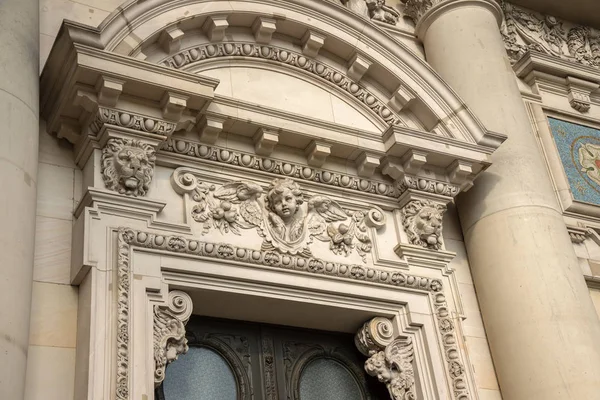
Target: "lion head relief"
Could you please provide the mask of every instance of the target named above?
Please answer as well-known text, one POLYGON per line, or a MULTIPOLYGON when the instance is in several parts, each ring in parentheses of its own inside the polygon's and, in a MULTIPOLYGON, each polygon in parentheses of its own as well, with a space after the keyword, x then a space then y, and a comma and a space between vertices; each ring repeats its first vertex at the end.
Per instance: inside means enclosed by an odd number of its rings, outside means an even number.
POLYGON ((428 201, 417 200, 413 200, 402 209, 403 225, 411 244, 438 250, 442 247, 442 222, 443 214, 446 209, 444 205, 428 201))
POLYGON ((118 138, 111 138, 103 149, 102 160, 102 173, 105 184, 108 189, 116 191, 122 194, 137 196, 144 196, 147 192, 153 176, 155 161, 155 150, 153 146, 141 142, 137 140, 133 140, 118 138))

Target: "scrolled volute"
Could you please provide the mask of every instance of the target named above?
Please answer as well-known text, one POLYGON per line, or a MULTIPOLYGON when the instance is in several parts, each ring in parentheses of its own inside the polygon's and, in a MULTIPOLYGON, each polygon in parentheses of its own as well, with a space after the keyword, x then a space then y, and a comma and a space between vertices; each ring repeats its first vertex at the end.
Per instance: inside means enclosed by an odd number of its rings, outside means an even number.
POLYGON ((365 323, 355 336, 355 343, 358 349, 365 355, 369 356, 365 363, 365 371, 370 375, 376 377, 381 382, 385 384, 393 400, 416 400, 414 370, 412 364, 414 357, 414 350, 411 338, 397 337, 394 332, 392 321, 382 317, 376 317, 365 323))
POLYGON ((187 340, 185 336, 185 325, 191 316, 193 305, 190 296, 184 292, 174 290, 169 293, 166 305, 154 305, 154 348, 155 370, 154 379, 156 388, 160 385, 164 379, 166 366, 177 359, 179 355, 184 354, 188 351, 187 340))

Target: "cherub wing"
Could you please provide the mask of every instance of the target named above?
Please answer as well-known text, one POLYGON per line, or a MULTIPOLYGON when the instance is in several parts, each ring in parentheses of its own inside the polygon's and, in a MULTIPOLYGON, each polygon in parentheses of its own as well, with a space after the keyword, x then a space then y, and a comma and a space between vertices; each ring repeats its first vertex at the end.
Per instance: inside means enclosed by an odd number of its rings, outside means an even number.
POLYGON ((235 204, 249 200, 256 200, 262 193, 262 187, 254 183, 245 181, 239 181, 226 184, 222 186, 214 192, 214 197, 221 200, 226 200, 235 204))
POLYGON ((239 214, 249 223, 256 226, 262 225, 262 211, 258 199, 261 195, 263 191, 262 187, 255 183, 244 181, 239 181, 226 184, 221 187, 214 192, 213 196, 218 199, 231 202, 233 204, 239 204, 239 214))
POLYGON ((393 341, 390 345, 386 346, 385 351, 385 355, 387 360, 396 364, 401 369, 399 370, 405 371, 412 368, 411 364, 414 358, 414 351, 412 341, 409 337, 408 339, 397 339, 393 341))
POLYGON ((327 222, 342 221, 347 219, 348 217, 345 211, 341 207, 338 203, 325 196, 313 196, 308 202, 308 207, 309 213, 316 213, 320 216, 327 222))

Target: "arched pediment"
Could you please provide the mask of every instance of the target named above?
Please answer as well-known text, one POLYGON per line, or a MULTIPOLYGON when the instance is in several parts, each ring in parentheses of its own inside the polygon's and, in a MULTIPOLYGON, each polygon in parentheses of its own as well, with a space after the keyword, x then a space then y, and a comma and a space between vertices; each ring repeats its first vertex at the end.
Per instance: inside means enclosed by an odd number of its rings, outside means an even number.
POLYGON ((65 22, 42 75, 42 113, 49 122, 49 129, 77 143, 100 106, 130 111, 132 103, 143 104, 141 115, 173 123, 172 131, 199 131, 201 141, 217 145, 220 132, 252 138, 259 154, 269 155, 276 143, 305 151, 310 165, 321 166, 327 154, 353 162, 359 175, 371 175, 381 162, 381 171, 395 179, 427 169, 428 178, 452 183, 465 190, 477 174, 489 165, 488 155, 505 139, 502 135, 487 131, 458 97, 423 60, 376 25, 335 2, 310 0, 276 1, 147 0, 142 2, 132 1, 113 13, 96 30, 65 22), (68 79, 70 87, 53 85, 68 79))

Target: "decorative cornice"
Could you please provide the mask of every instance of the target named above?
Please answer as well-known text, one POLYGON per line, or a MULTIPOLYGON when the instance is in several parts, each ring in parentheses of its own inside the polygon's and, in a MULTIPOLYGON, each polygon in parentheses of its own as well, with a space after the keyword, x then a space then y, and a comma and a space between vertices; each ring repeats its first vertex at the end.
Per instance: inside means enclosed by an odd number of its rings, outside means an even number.
POLYGON ((567 226, 567 230, 571 239, 572 243, 576 244, 580 244, 584 242, 591 234, 589 229, 587 228, 572 226, 567 226))
POLYGON ((191 315, 193 307, 192 301, 189 295, 181 291, 174 290, 168 293, 167 305, 154 305, 154 322, 153 326, 154 348, 155 371, 154 376, 155 387, 158 387, 164 380, 166 366, 177 359, 179 355, 187 353, 188 349, 187 340, 185 336, 185 325, 191 315))
POLYGON ((453 382, 455 400, 467 400, 471 398, 466 387, 463 365, 460 358, 456 332, 448 307, 441 280, 433 278, 414 276, 402 272, 322 261, 314 258, 282 255, 269 251, 265 252, 224 244, 215 244, 178 236, 163 235, 125 228, 120 228, 118 232, 117 285, 117 379, 116 398, 120 400, 129 400, 129 382, 130 321, 130 284, 132 276, 130 261, 131 246, 230 262, 236 261, 252 265, 259 265, 291 271, 325 275, 339 279, 364 281, 404 288, 429 292, 432 297, 440 340, 444 347, 448 374, 453 382))
POLYGON ((205 44, 183 50, 176 54, 161 61, 160 64, 171 68, 180 69, 192 63, 196 63, 204 60, 225 57, 244 57, 257 58, 292 66, 304 70, 325 81, 342 89, 360 101, 373 111, 376 115, 390 125, 402 124, 401 118, 385 105, 384 101, 378 99, 376 95, 348 77, 345 73, 310 58, 303 54, 270 45, 264 45, 253 43, 229 43, 205 44))
POLYGON ((127 128, 143 132, 167 136, 171 135, 176 130, 176 123, 171 122, 126 111, 111 108, 99 107, 89 127, 92 134, 98 134, 103 126, 106 124, 127 128))
POLYGON ((394 185, 388 182, 373 180, 336 172, 266 157, 262 157, 254 154, 197 143, 180 139, 172 138, 159 152, 168 152, 185 155, 193 158, 232 165, 297 179, 348 189, 395 198, 399 195, 394 185))
POLYGON ((515 63, 531 50, 540 52, 585 65, 595 67, 600 67, 600 30, 590 27, 577 25, 560 19, 553 16, 547 15, 505 2, 501 2, 505 18, 501 30, 507 52, 512 63, 515 63))

